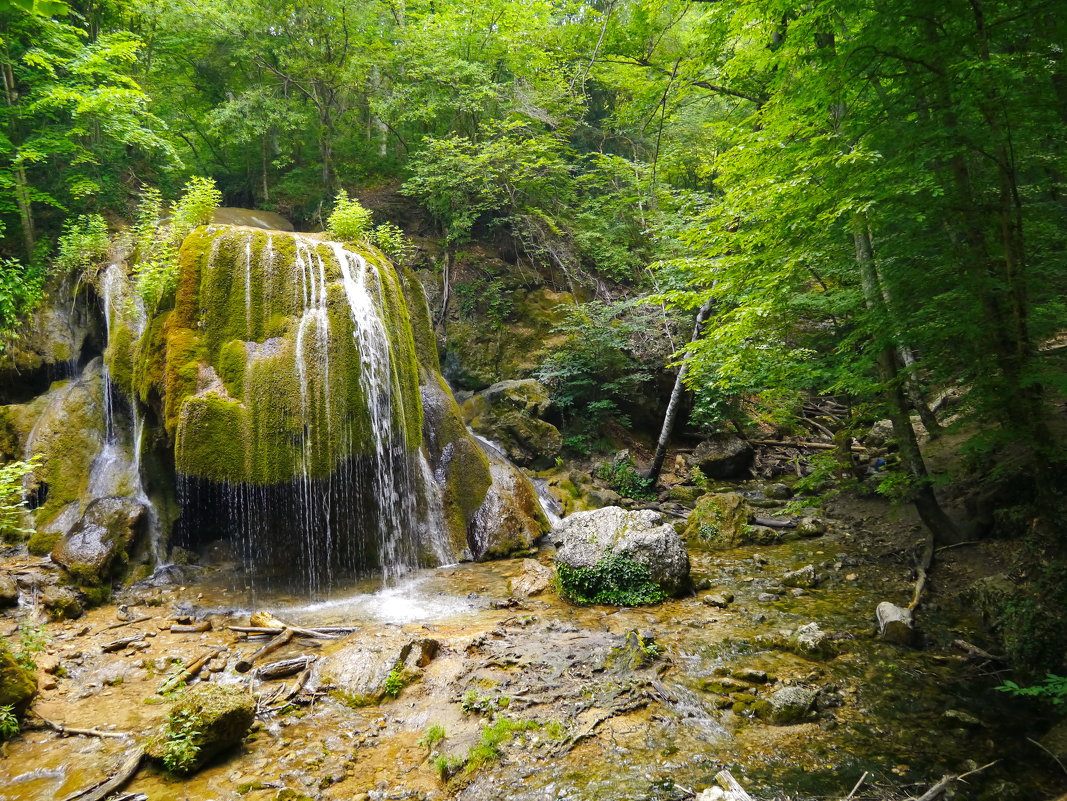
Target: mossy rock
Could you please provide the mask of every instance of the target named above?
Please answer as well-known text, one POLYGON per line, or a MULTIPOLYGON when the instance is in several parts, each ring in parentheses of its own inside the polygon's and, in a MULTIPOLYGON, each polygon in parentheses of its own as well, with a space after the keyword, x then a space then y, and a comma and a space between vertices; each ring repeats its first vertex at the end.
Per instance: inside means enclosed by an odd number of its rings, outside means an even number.
POLYGON ((11 706, 17 716, 21 716, 30 705, 38 692, 37 678, 34 672, 20 665, 15 656, 10 650, 5 643, 0 643, 0 707, 11 706))
POLYGON ((78 619, 85 612, 78 594, 71 588, 52 585, 42 588, 38 596, 38 602, 52 620, 78 619))
POLYGON ((817 694, 814 690, 796 686, 780 688, 768 697, 759 699, 752 706, 752 710, 759 719, 772 725, 792 725, 804 722, 815 709, 817 694))
POLYGON ((210 683, 196 685, 190 689, 172 706, 162 727, 149 741, 145 751, 150 758, 162 762, 171 772, 187 775, 198 771, 217 755, 240 744, 254 721, 255 699, 244 688, 210 683))
POLYGON ((105 497, 92 501, 79 521, 55 546, 51 553, 53 561, 62 566, 80 585, 95 586, 109 580, 128 560, 128 553, 138 532, 138 526, 145 514, 145 508, 141 503, 125 497, 105 497))
POLYGON ((727 549, 736 547, 744 541, 751 511, 746 501, 739 493, 708 493, 700 498, 688 518, 684 538, 690 546, 714 549, 727 549))
POLYGON ((464 418, 474 431, 492 441, 504 450, 510 460, 517 464, 535 469, 544 469, 551 466, 562 449, 562 435, 555 426, 543 419, 551 406, 551 400, 546 388, 534 379, 501 381, 468 399, 463 406, 464 418))

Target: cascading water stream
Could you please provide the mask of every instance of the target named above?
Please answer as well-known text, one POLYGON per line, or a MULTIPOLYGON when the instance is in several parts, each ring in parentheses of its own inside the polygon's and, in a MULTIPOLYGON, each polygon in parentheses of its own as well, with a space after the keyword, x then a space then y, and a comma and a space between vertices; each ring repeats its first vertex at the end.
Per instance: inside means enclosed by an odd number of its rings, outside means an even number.
POLYGON ((392 352, 411 335, 408 319, 393 309, 394 331, 386 321, 388 297, 381 268, 343 246, 300 234, 215 230, 216 236, 204 252, 198 315, 214 308, 234 310, 210 325, 229 326, 223 346, 229 354, 244 353, 240 385, 201 366, 193 404, 223 404, 243 421, 229 425, 234 440, 218 447, 236 448, 245 458, 232 461, 228 475, 214 479, 183 468, 181 454, 186 443, 202 440, 202 428, 178 429, 179 541, 192 546, 209 539, 231 538, 245 567, 244 585, 254 590, 283 587, 319 598, 354 578, 375 575, 389 584, 419 565, 454 561, 441 521, 442 498, 420 447, 418 376, 401 377, 418 368, 392 352), (276 397, 263 397, 267 385, 276 397))

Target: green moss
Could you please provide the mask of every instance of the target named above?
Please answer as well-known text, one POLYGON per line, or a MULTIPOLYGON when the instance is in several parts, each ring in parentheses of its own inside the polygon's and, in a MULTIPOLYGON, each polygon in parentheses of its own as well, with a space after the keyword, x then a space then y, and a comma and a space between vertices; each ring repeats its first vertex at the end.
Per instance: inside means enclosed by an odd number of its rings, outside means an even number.
POLYGON ((135 338, 133 329, 128 324, 116 322, 109 335, 107 348, 104 354, 104 360, 108 367, 110 378, 113 384, 124 392, 132 393, 134 385, 134 374, 135 338))
POLYGON ((746 534, 751 511, 743 497, 736 493, 706 494, 699 499, 688 518, 686 528, 683 536, 689 544, 717 549, 725 549, 735 547, 743 542, 746 534))
MULTIPOLYGON (((175 310, 165 334, 165 369, 161 380, 147 377, 147 367, 140 367, 142 397, 149 397, 145 384, 162 385, 165 428, 175 438, 177 463, 181 472, 215 480, 259 484, 286 481, 301 473, 323 478, 352 455, 377 451, 361 381, 364 362, 355 345, 353 323, 333 247, 306 237, 240 228, 212 226, 188 237, 180 253, 181 276, 175 310), (301 318, 306 297, 317 297, 321 275, 326 276, 325 321, 312 315, 301 318), (302 354, 296 353, 298 336, 302 342, 302 354)), ((394 433, 412 451, 422 443, 423 410, 419 397, 419 360, 401 280, 392 267, 374 252, 364 254, 379 280, 367 279, 389 341, 394 433)), ((158 336, 145 331, 139 360, 153 359, 158 336)))
POLYGON ((34 672, 21 664, 5 643, 0 642, 0 707, 12 707, 17 715, 21 715, 28 707, 37 693, 37 681, 34 672))
POLYGON ((53 531, 37 530, 30 538, 27 543, 27 549, 32 555, 43 556, 50 554, 53 548, 60 537, 62 533, 53 531))
POLYGON ((149 742, 146 749, 149 756, 160 761, 173 773, 188 774, 200 769, 218 753, 239 743, 253 722, 255 705, 254 698, 242 688, 212 684, 201 684, 191 689, 174 703, 162 728, 149 742))
POLYGON ((441 373, 437 343, 428 302, 422 284, 411 270, 405 267, 399 269, 399 275, 402 281, 402 287, 407 303, 414 339, 416 355, 421 366, 430 373, 441 373))

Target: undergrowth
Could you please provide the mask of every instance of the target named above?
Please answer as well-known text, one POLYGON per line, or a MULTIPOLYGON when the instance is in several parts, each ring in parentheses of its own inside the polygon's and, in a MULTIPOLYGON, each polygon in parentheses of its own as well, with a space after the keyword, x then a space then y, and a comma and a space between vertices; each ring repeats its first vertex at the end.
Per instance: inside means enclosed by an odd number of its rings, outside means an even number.
POLYGON ((653 581, 647 567, 626 556, 608 553, 593 568, 580 568, 572 567, 561 562, 557 562, 557 588, 561 596, 574 603, 582 605, 603 604, 618 606, 636 606, 656 604, 662 601, 666 596, 662 589, 653 581))

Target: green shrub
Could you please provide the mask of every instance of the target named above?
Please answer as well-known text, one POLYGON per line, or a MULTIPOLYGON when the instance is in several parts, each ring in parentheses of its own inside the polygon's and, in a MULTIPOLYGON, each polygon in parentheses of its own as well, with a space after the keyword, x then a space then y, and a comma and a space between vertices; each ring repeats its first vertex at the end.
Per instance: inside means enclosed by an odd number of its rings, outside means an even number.
POLYGON ((431 763, 442 782, 447 782, 450 778, 458 773, 466 764, 466 760, 460 757, 442 754, 439 754, 432 759, 431 763))
POLYGON ((411 259, 414 249, 410 241, 399 227, 390 223, 384 223, 374 228, 371 236, 373 243, 396 264, 404 265, 411 259))
POLYGON ((19 720, 15 714, 13 706, 10 705, 0 706, 0 741, 11 739, 18 735, 20 728, 19 720))
POLYGON ((608 553, 593 568, 576 568, 557 561, 557 588, 561 596, 576 604, 603 604, 619 606, 636 606, 657 604, 667 596, 660 587, 652 581, 648 568, 626 556, 608 553))
POLYGON ((371 232, 372 217, 370 211, 366 209, 355 199, 349 197, 346 191, 342 189, 338 193, 335 199, 334 208, 327 221, 327 226, 331 235, 340 240, 350 241, 367 239, 371 232))
POLYGON ((466 763, 466 770, 469 774, 500 758, 500 746, 513 737, 515 733, 538 728, 538 724, 534 721, 522 721, 504 716, 499 716, 490 724, 485 725, 480 734, 478 742, 470 749, 466 763))
POLYGON ((37 667, 35 656, 45 650, 49 642, 49 637, 43 628, 39 625, 23 623, 19 627, 18 635, 19 643, 19 649, 15 656, 19 664, 27 670, 35 671, 37 667))
POLYGON ((65 272, 84 272, 105 262, 109 256, 111 242, 105 220, 99 215, 81 215, 65 224, 63 231, 58 240, 58 252, 54 262, 56 269, 65 272))
POLYGON ((177 713, 169 717, 164 735, 165 739, 163 755, 164 766, 170 771, 176 773, 184 773, 189 771, 195 766, 199 753, 199 747, 196 743, 201 733, 195 729, 196 721, 195 715, 188 713, 177 713))
POLYGON ((402 667, 396 666, 390 672, 385 680, 384 691, 386 695, 393 698, 397 697, 408 682, 408 679, 402 667))
POLYGON ((14 259, 0 258, 0 354, 11 343, 18 339, 18 329, 20 320, 37 306, 44 296, 43 290, 45 275, 44 270, 35 264, 25 265, 14 259))
POLYGON ((600 463, 594 470, 594 475, 608 483, 610 487, 624 497, 640 500, 652 500, 656 497, 651 481, 639 475, 632 460, 627 460, 600 463))
POLYGON ((173 241, 179 242, 197 226, 208 224, 212 221, 216 209, 221 205, 223 198, 213 179, 194 175, 185 185, 181 196, 172 211, 170 223, 173 241))
POLYGON ((1049 673, 1040 684, 1028 687, 1023 687, 1013 681, 1006 681, 995 689, 1021 697, 1036 697, 1055 705, 1061 705, 1067 702, 1067 677, 1049 673))

